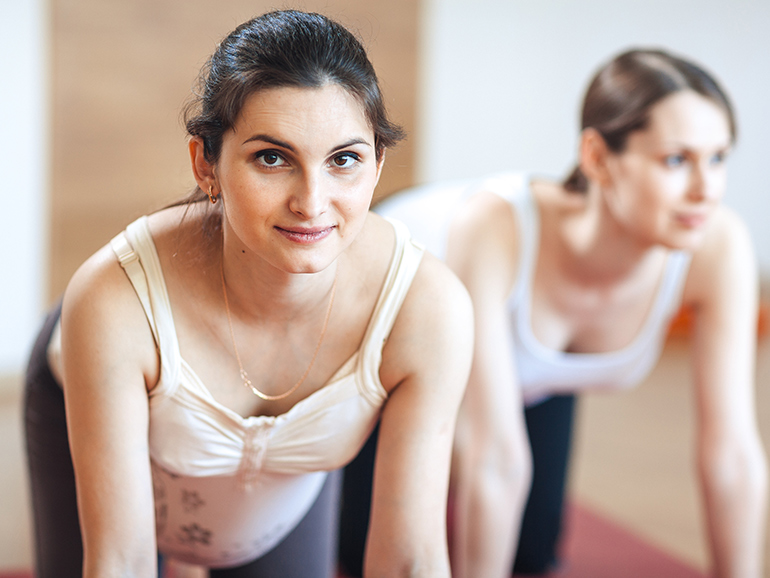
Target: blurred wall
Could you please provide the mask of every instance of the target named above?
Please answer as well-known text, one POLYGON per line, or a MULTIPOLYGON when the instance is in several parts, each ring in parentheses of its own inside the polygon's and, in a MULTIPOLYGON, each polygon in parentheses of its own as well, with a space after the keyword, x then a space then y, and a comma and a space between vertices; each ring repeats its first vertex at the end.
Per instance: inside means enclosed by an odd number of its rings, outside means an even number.
POLYGON ((46 92, 47 78, 47 8, 43 0, 7 1, 0 1, 0 78, 2 82, 0 93, 0 157, 5 172, 0 191, 0 213, 2 217, 0 230, 0 374, 18 372, 28 352, 34 332, 39 322, 45 296, 48 217, 47 207, 48 125, 46 92))
POLYGON ((423 69, 417 131, 417 181, 464 177, 507 169, 525 169, 544 176, 561 177, 571 169, 576 159, 580 101, 588 81, 598 66, 619 51, 633 46, 666 47, 698 61, 717 76, 726 87, 738 112, 739 142, 730 161, 730 176, 726 203, 738 211, 747 222, 755 242, 763 276, 770 279, 770 177, 767 169, 770 149, 770 5, 768 0, 585 0, 426 0, 422 37, 423 69))

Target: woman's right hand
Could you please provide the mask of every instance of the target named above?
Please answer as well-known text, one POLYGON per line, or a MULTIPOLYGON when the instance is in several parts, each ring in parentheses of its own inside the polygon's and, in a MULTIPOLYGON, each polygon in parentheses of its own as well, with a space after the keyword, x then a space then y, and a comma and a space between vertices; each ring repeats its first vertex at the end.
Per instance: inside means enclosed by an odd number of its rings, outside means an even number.
POLYGON ((453 471, 454 527, 452 542, 453 577, 462 578, 500 578, 510 575, 518 539, 519 528, 531 481, 531 455, 523 414, 523 405, 516 375, 506 304, 516 278, 518 267, 518 227, 516 217, 507 201, 491 193, 478 193, 471 198, 452 224, 448 246, 447 261, 469 291, 474 308, 475 324, 475 344, 472 370, 458 420, 453 471))
POLYGON ((76 272, 65 293, 61 323, 63 380, 69 438, 77 484, 78 505, 84 548, 84 577, 133 576, 153 577, 157 575, 157 554, 155 536, 154 507, 148 444, 148 388, 158 380, 159 363, 151 330, 136 294, 108 245, 95 254, 76 272))

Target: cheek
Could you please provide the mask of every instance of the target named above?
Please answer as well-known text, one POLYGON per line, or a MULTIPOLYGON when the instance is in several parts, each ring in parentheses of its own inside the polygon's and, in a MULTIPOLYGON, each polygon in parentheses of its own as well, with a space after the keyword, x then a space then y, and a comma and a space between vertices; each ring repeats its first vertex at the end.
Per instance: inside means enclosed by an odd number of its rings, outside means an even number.
POLYGON ((363 226, 370 207, 372 195, 364 190, 356 192, 358 194, 349 194, 340 200, 339 210, 343 215, 343 217, 348 226, 346 233, 355 235, 363 226))
POLYGON ((630 211, 639 211, 644 215, 664 208, 686 194, 687 188, 687 179, 683 172, 660 171, 654 169, 652 170, 640 171, 629 180, 624 192, 627 199, 627 204, 630 211))
POLYGON ((349 184, 341 197, 341 201, 347 211, 358 212, 362 211, 367 212, 370 207, 377 181, 375 172, 368 172, 349 184))
POLYGON ((645 231, 644 236, 661 227, 661 217, 664 213, 666 202, 660 194, 659 184, 650 179, 649 174, 644 176, 640 175, 635 178, 617 182, 611 193, 610 209, 618 222, 622 223, 627 230, 640 232, 645 231))
POLYGON ((715 175, 708 181, 709 193, 713 193, 714 198, 720 201, 723 199, 727 188, 727 172, 724 166, 721 170, 717 171, 715 175))

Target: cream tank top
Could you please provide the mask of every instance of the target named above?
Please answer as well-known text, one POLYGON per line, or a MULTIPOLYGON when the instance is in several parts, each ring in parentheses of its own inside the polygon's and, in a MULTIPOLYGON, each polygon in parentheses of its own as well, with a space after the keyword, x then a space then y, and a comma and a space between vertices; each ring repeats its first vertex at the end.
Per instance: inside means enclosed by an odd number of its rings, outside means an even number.
POLYGON ((659 357, 671 319, 678 309, 691 258, 690 254, 682 251, 670 251, 663 276, 651 310, 634 341, 622 349, 604 353, 571 353, 548 348, 537 340, 531 329, 531 291, 540 238, 538 208, 529 186, 530 176, 521 172, 496 174, 486 178, 433 184, 409 189, 390 197, 375 207, 375 211, 384 216, 401 220, 406 223, 413 236, 439 258, 444 260, 449 226, 454 214, 468 197, 481 190, 495 193, 508 201, 514 209, 520 226, 520 268, 516 283, 507 300, 507 306, 518 379, 525 405, 532 406, 556 394, 573 393, 590 389, 618 389, 631 387, 642 381, 654 367, 659 357))
MULTIPOLYGON (((405 225, 391 220, 396 233, 395 247, 388 272, 360 347, 323 387, 296 404, 286 413, 276 416, 242 416, 217 402, 181 355, 161 265, 145 217, 141 217, 111 241, 112 247, 140 299, 159 350, 162 376, 149 396, 150 414, 149 442, 155 501, 158 548, 163 554, 179 560, 212 568, 238 566, 261 556, 278 544, 301 520, 317 498, 328 471, 342 467, 355 457, 374 427, 387 396, 379 377, 382 350, 423 255, 423 246, 412 241, 405 225)), ((58 344, 52 342, 49 358, 56 364, 58 344)))

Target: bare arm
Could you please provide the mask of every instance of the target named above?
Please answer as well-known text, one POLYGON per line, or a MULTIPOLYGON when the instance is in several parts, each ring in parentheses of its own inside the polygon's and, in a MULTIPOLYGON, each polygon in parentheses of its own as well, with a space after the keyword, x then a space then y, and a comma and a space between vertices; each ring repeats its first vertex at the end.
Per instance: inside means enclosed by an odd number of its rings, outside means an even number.
POLYGON ((514 214, 504 200, 492 194, 476 195, 461 218, 452 225, 447 261, 469 290, 474 308, 476 336, 472 369, 467 391, 461 409, 456 439, 454 476, 455 518, 452 558, 454 575, 458 578, 500 578, 510 574, 518 538, 519 528, 531 481, 531 455, 523 414, 523 406, 517 380, 506 303, 514 281, 517 264, 517 228, 514 214))
POLYGON ((147 438, 148 422, 147 382, 157 373, 157 361, 152 335, 141 307, 127 278, 107 247, 92 258, 77 272, 65 294, 62 318, 62 344, 64 387, 70 443, 76 477, 79 513, 84 546, 84 577, 133 576, 156 576, 157 568, 153 499, 147 438))
POLYGON ((757 292, 757 274, 752 247, 743 224, 727 210, 719 213, 714 229, 703 247, 694 258, 687 286, 687 293, 693 296, 697 314, 693 361, 697 401, 697 450, 700 482, 705 505, 709 539, 715 575, 721 578, 758 578, 762 573, 767 491, 767 465, 757 426, 754 393, 754 372, 756 345, 757 292))
POLYGON ((456 416, 466 383, 471 360, 473 334, 470 302, 462 285, 444 265, 430 255, 425 255, 383 352, 383 361, 380 373, 383 384, 390 393, 382 414, 375 469, 371 519, 365 559, 365 574, 368 578, 401 576, 449 578, 450 571, 446 540, 446 504, 451 452, 456 416))

